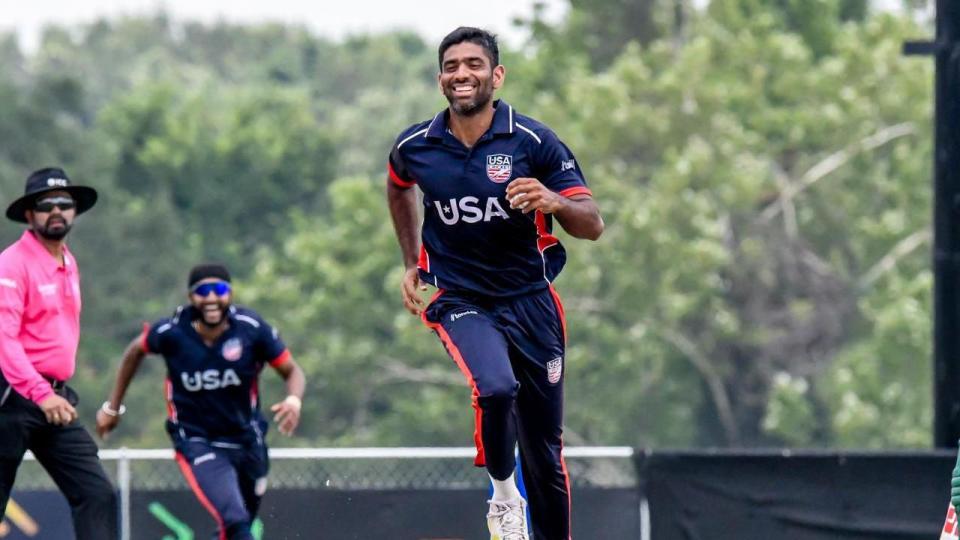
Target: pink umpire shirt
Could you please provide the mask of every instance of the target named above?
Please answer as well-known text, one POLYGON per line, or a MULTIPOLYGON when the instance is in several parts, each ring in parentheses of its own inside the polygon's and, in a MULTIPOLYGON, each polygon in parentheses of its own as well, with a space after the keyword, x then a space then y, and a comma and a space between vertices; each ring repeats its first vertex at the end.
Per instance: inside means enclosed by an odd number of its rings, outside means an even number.
POLYGON ((16 392, 38 404, 53 393, 50 383, 44 377, 65 381, 74 374, 79 337, 81 300, 78 269, 73 255, 64 247, 64 266, 48 251, 29 229, 14 243, 0 253, 0 371, 16 392))

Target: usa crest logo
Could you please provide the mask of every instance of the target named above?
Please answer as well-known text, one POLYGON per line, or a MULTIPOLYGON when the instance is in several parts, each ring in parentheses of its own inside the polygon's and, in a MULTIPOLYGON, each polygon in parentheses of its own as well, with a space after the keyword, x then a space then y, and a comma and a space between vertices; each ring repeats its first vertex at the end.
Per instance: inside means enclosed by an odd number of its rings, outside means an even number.
POLYGON ((550 384, 556 384, 560 381, 562 373, 562 357, 558 357, 547 362, 547 379, 550 384))
POLYGON ((489 179, 496 183, 503 183, 511 179, 512 173, 512 156, 503 154, 492 154, 487 156, 486 161, 486 172, 489 179))
POLYGON ((232 361, 236 361, 241 358, 243 351, 243 345, 239 338, 231 338, 224 343, 222 347, 222 355, 225 360, 232 361))

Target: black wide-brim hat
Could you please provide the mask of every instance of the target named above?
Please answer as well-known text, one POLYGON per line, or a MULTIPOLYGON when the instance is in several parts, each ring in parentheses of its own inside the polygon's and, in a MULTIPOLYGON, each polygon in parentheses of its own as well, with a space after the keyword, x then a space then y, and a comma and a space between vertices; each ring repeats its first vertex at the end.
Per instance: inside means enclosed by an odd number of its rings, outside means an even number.
POLYGON ((93 207, 97 201, 98 195, 96 189, 86 186, 72 185, 66 173, 60 168, 49 167, 38 170, 30 174, 26 182, 24 195, 10 204, 6 211, 6 218, 17 222, 28 223, 24 212, 31 209, 36 199, 45 193, 55 191, 64 191, 70 194, 76 204, 76 215, 81 214, 93 207))

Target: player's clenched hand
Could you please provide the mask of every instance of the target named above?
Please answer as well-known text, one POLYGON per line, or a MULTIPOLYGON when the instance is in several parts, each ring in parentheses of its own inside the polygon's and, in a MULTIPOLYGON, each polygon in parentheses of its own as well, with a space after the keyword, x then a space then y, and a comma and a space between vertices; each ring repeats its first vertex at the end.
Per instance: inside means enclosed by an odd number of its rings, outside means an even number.
POLYGON ((550 190, 538 180, 534 178, 521 177, 515 179, 509 183, 506 189, 506 197, 512 209, 519 209, 525 214, 538 209, 545 214, 551 214, 561 209, 567 201, 564 197, 550 190))
POLYGON ((106 439, 108 434, 120 423, 120 416, 115 414, 111 416, 101 409, 99 409, 96 414, 96 432, 101 439, 106 439))
POLYGON ((77 417, 77 413, 74 407, 65 399, 55 394, 53 394, 42 401, 39 405, 43 412, 48 422, 57 425, 66 425, 72 423, 77 417))
POLYGON ((405 271, 402 282, 402 297, 405 308, 411 313, 415 315, 420 315, 424 305, 424 301, 420 298, 418 291, 424 291, 428 288, 420 282, 418 269, 412 266, 405 271))
POLYGON ((299 423, 301 407, 301 401, 296 395, 289 395, 286 399, 271 406, 271 411, 275 413, 274 421, 278 426, 278 430, 283 434, 288 436, 292 435, 299 423))

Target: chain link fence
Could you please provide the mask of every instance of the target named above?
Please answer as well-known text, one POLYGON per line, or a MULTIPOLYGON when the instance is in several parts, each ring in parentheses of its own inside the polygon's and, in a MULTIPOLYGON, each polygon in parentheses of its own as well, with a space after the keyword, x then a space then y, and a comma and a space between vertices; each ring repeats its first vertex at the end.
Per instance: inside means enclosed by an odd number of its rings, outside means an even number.
MULTIPOLYGON (((271 449, 270 486, 280 488, 336 489, 391 489, 484 488, 488 478, 472 465, 474 450, 470 448, 354 448, 350 449, 271 449)), ((565 459, 574 487, 635 487, 636 479, 631 449, 626 447, 581 447, 565 449, 565 459)), ((129 488, 147 490, 188 489, 170 450, 135 450, 119 449, 100 452, 105 468, 117 485, 121 483, 119 476, 120 464, 129 467, 129 488)), ((16 487, 21 490, 56 489, 49 477, 36 461, 28 457, 17 474, 16 487)))
MULTIPOLYGON (((473 465, 475 450, 471 448, 342 448, 284 449, 270 449, 271 462, 270 483, 272 488, 310 489, 321 490, 484 489, 489 485, 487 475, 473 465)), ((143 491, 189 489, 169 449, 120 449, 100 451, 100 456, 108 473, 120 492, 122 539, 130 539, 130 490, 143 491)), ((637 480, 632 447, 574 447, 563 450, 573 489, 580 487, 611 488, 637 487, 637 480)), ((17 475, 16 490, 56 490, 49 476, 29 452, 17 475)))

